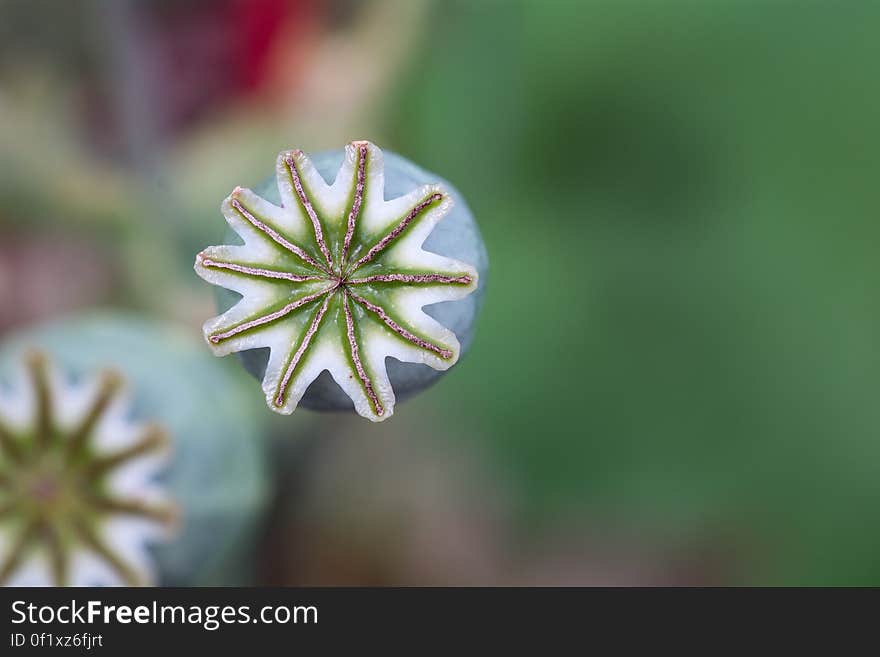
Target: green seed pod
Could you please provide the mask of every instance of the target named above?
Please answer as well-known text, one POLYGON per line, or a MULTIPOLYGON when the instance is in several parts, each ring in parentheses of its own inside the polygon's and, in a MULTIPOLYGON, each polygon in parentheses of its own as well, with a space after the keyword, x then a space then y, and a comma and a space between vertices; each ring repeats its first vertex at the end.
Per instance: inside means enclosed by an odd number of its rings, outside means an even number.
POLYGON ((176 327, 135 316, 106 313, 91 315, 30 330, 8 338, 0 349, 0 379, 8 381, 27 349, 35 346, 49 355, 60 371, 80 378, 107 366, 119 371, 131 385, 131 417, 138 421, 155 421, 168 434, 172 453, 162 482, 179 510, 179 526, 173 538, 151 550, 160 583, 172 585, 234 584, 247 582, 246 559, 267 495, 265 464, 263 458, 263 413, 231 370, 208 355, 196 340, 176 327))
POLYGON ((156 476, 163 462, 154 456, 167 444, 164 431, 156 425, 139 425, 131 421, 123 391, 123 377, 113 369, 76 382, 68 381, 40 351, 30 351, 22 358, 23 372, 15 379, 11 391, 0 399, 0 584, 28 586, 121 584, 136 585, 155 582, 155 564, 147 552, 147 546, 168 536, 161 530, 171 525, 176 514, 156 476))
MULTIPOLYGON (((318 155, 313 161, 300 151, 281 152, 277 161, 274 187, 264 184, 259 193, 238 187, 222 206, 223 215, 244 244, 210 247, 197 256, 195 270, 203 279, 240 295, 242 300, 204 325, 206 341, 217 356, 244 351, 246 367, 262 380, 267 403, 273 411, 289 415, 299 404, 318 409, 352 409, 374 422, 392 416, 396 399, 424 389, 454 364, 471 343, 488 264, 480 233, 466 205, 451 186, 393 154, 386 156, 369 142, 353 142, 343 151, 318 155)), ((231 299, 224 295, 220 302, 226 307, 231 299)))

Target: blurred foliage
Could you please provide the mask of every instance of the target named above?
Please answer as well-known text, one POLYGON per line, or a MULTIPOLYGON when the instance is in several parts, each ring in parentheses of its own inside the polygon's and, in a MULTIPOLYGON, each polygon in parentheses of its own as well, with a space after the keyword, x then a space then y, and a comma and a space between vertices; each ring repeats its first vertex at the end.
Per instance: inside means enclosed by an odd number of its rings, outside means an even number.
POLYGON ((875 397, 879 388, 876 288, 880 158, 878 62, 880 58, 880 8, 872 2, 645 2, 623 1, 525 3, 521 14, 508 3, 442 3, 430 42, 395 105, 395 137, 417 161, 448 174, 470 200, 484 230, 493 265, 482 330, 469 358, 437 387, 448 405, 459 408, 449 422, 480 426, 503 470, 517 471, 529 524, 560 522, 643 526, 653 532, 733 533, 742 537, 750 581, 797 583, 863 583, 880 581, 880 425, 875 397))

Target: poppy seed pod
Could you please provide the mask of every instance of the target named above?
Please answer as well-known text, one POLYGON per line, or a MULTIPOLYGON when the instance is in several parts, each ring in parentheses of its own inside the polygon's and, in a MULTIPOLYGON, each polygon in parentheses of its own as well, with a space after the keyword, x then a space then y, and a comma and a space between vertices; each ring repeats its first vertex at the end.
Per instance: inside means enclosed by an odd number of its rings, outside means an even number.
POLYGON ((217 356, 241 351, 246 368, 262 381, 267 404, 275 412, 290 414, 298 405, 321 410, 353 409, 368 420, 381 421, 393 415, 395 402, 427 387, 452 366, 471 345, 489 262, 475 220, 458 192, 451 185, 394 154, 384 154, 368 141, 350 143, 343 151, 323 153, 311 158, 298 150, 282 152, 277 159, 275 177, 254 190, 238 188, 223 202, 222 213, 242 243, 207 248, 196 257, 195 271, 206 280, 228 291, 220 294, 221 314, 204 324, 205 339, 217 356))
POLYGON ((0 585, 46 586, 139 585, 156 582, 156 566, 148 547, 167 539, 177 513, 159 480, 168 441, 161 425, 132 422, 124 379, 117 370, 107 370, 71 382, 42 351, 31 350, 22 355, 20 371, 7 391, 0 394, 0 484, 3 511, 0 515, 0 585))
MULTIPOLYGON (((101 400, 94 391, 106 390, 108 398, 113 390, 105 376, 103 388, 94 384, 94 374, 108 368, 126 382, 128 394, 119 398, 127 402, 108 428, 120 427, 106 438, 119 441, 130 433, 130 448, 145 440, 147 446, 158 446, 156 433, 139 427, 148 422, 161 430, 161 442, 167 445, 165 467, 138 490, 126 490, 126 500, 140 500, 152 486, 159 486, 174 504, 175 531, 164 541, 140 546, 125 561, 153 563, 151 577, 138 576, 138 582, 156 582, 166 585, 235 585, 249 582, 248 557, 267 497, 268 483, 264 453, 265 416, 259 402, 246 393, 246 377, 235 376, 237 371, 207 354, 196 337, 174 325, 153 321, 139 315, 101 312, 30 328, 5 339, 0 347, 0 391, 15 400, 23 354, 34 348, 46 354, 59 378, 53 390, 85 390, 73 400, 88 410, 88 400, 101 400)), ((87 416, 82 413, 72 415, 64 426, 83 425, 87 416)), ((68 581, 79 583, 78 572, 71 572, 68 581)), ((136 581, 126 571, 123 581, 136 581)), ((123 449, 125 443, 108 446, 123 449)))

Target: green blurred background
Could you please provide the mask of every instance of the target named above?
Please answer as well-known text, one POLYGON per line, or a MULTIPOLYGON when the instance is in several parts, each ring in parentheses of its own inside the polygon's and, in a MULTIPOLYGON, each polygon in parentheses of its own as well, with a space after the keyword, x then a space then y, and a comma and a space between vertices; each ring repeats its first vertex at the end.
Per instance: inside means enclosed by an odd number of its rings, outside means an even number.
POLYGON ((183 325, 194 335, 213 310, 212 291, 190 271, 195 253, 225 233, 218 204, 236 184, 252 185, 270 173, 278 150, 296 146, 317 152, 365 137, 441 174, 461 189, 481 225, 492 262, 489 288, 473 351, 435 387, 400 407, 392 420, 374 427, 354 416, 301 412, 272 422, 275 497, 255 557, 262 584, 880 584, 880 265, 880 3, 870 1, 698 0, 374 0, 73 1, 1 0, 0 16, 0 333, 91 308, 136 310, 183 325))

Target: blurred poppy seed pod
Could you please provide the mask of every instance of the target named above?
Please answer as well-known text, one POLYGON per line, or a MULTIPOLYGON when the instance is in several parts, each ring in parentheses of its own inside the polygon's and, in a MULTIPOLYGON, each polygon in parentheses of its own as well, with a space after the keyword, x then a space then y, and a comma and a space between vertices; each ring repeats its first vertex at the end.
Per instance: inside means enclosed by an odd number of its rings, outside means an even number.
POLYGON ((130 385, 130 418, 134 421, 153 421, 167 433, 172 448, 160 482, 177 507, 177 529, 169 541, 150 548, 159 583, 166 585, 235 585, 250 582, 249 556, 267 496, 268 482, 264 457, 264 411, 244 389, 246 382, 224 363, 211 357, 195 337, 173 325, 148 320, 140 316, 115 313, 96 313, 23 331, 6 339, 0 347, 0 378, 7 386, 24 353, 36 346, 74 380, 106 367, 118 371, 130 385))
POLYGON ((157 478, 165 462, 166 433, 159 425, 132 422, 124 379, 116 370, 104 370, 72 382, 41 351, 31 350, 22 356, 21 371, 8 389, 0 391, 0 585, 37 586, 139 585, 156 583, 156 567, 148 546, 169 538, 169 530, 175 523, 176 511, 157 478))
POLYGON ((253 191, 238 187, 221 207, 231 229, 227 246, 209 247, 197 256, 195 269, 202 278, 220 287, 218 304, 223 313, 205 323, 205 337, 216 355, 239 353, 248 371, 262 381, 267 403, 273 411, 289 414, 299 405, 318 410, 352 410, 375 422, 392 416, 396 400, 410 396, 435 382, 470 347, 486 284, 488 257, 475 220, 458 191, 447 182, 392 153, 384 153, 371 143, 360 141, 340 150, 309 157, 297 150, 279 154, 275 175, 253 191))

